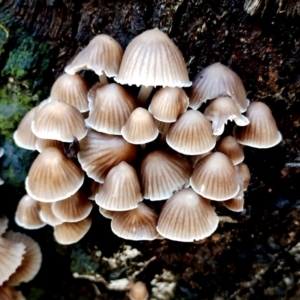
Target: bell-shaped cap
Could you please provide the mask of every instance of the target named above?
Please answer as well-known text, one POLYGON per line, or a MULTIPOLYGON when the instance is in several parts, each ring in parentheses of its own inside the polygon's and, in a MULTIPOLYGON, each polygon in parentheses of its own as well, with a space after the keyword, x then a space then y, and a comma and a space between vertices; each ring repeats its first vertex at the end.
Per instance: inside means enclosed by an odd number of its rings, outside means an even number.
POLYGON ((139 35, 130 42, 125 51, 120 68, 119 74, 115 79, 118 83, 138 86, 142 85, 146 86, 181 87, 187 87, 193 84, 189 81, 187 69, 182 55, 177 47, 169 37, 158 29, 154 28, 155 29, 148 30, 139 35))
POLYGON ((61 224, 54 227, 54 236, 57 242, 64 245, 74 244, 83 238, 90 228, 92 223, 92 219, 88 217, 78 222, 68 223, 66 222, 61 224))
POLYGON ((239 199, 237 198, 232 198, 234 199, 227 200, 223 202, 223 205, 228 209, 235 212, 239 212, 243 211, 244 207, 244 198, 239 199))
POLYGON ((112 219, 114 214, 114 211, 107 210, 101 207, 99 209, 100 214, 106 218, 108 219, 112 219))
POLYGON ((140 281, 136 281, 130 288, 129 295, 129 299, 132 300, 146 300, 149 298, 149 294, 147 289, 146 284, 140 281))
POLYGON ((227 136, 218 141, 218 142, 216 146, 216 151, 220 152, 224 154, 232 161, 234 165, 236 165, 240 163, 244 160, 244 153, 243 148, 237 141, 233 136, 227 136))
POLYGON ((238 103, 241 112, 245 112, 247 108, 248 104, 248 100, 246 98, 246 94, 245 89, 241 80, 239 76, 228 67, 220 63, 215 63, 210 65, 197 74, 193 81, 193 84, 189 91, 188 95, 190 99, 190 103, 189 106, 194 109, 198 109, 202 103, 208 100, 213 99, 224 96, 228 96, 238 103))
POLYGON ((90 111, 88 119, 86 119, 86 124, 99 132, 110 134, 114 134, 121 135, 121 129, 125 124, 128 118, 137 106, 133 97, 126 91, 124 87, 114 83, 103 86, 97 89, 95 93, 90 93, 90 111), (95 97, 92 96, 95 94, 95 97))
POLYGON ((234 131, 234 135, 238 142, 244 145, 256 148, 268 148, 272 147, 276 145, 282 140, 282 136, 278 129, 274 118, 270 109, 267 105, 262 102, 252 102, 247 110, 246 115, 250 122, 249 126, 241 127, 235 127, 234 131))
POLYGON ((93 200, 95 200, 96 195, 100 190, 102 187, 104 185, 94 180, 90 179, 89 181, 88 188, 88 199, 93 200))
POLYGON ((188 155, 197 155, 202 154, 209 151, 215 147, 216 142, 216 138, 212 134, 212 130, 210 122, 207 120, 201 112, 194 110, 189 110, 182 114, 174 124, 170 128, 167 135, 166 140, 168 145, 175 150, 180 153, 188 155))
POLYGON ((64 221, 62 222, 77 222, 87 217, 90 213, 92 209, 92 204, 83 193, 79 190, 73 195, 67 198, 53 203, 52 206, 52 210, 55 216, 62 220, 64 221))
POLYGON ((52 208, 53 204, 53 203, 40 202, 39 207, 40 205, 40 208, 39 215, 42 221, 51 226, 56 226, 63 223, 64 221, 55 215, 52 208))
POLYGON ((108 135, 103 133, 99 133, 93 130, 89 129, 87 136, 79 142, 80 148, 78 155, 78 159, 83 169, 87 174, 91 178, 98 182, 103 183, 106 176, 110 169, 121 162, 121 161, 125 161, 129 163, 135 158, 137 154, 137 150, 136 146, 131 144, 126 141, 120 136, 108 135))
POLYGON ((215 152, 201 159, 194 170, 190 180, 190 183, 193 189, 200 195, 208 199, 213 200, 219 201, 228 200, 234 197, 238 194, 239 190, 239 177, 235 168, 235 167, 231 161, 225 154, 219 152, 215 152))
POLYGON ((39 215, 40 208, 39 204, 40 202, 32 198, 28 195, 26 193, 21 199, 18 204, 17 209, 15 216, 15 221, 17 225, 26 229, 38 229, 45 226, 47 224, 46 223, 42 221, 39 215))
POLYGON ((125 140, 132 144, 143 144, 148 143, 156 139, 159 133, 159 131, 156 126, 154 122, 153 116, 145 109, 141 107, 137 107, 131 114, 127 120, 124 126, 121 130, 122 135, 125 140))
POLYGON ((108 172, 103 185, 100 190, 96 195, 96 203, 101 207, 108 210, 117 211, 121 211, 133 209, 138 207, 138 203, 143 200, 140 184, 135 169, 130 165, 126 162, 122 161, 108 172))
POLYGON ((50 97, 49 101, 59 100, 64 102, 74 107, 81 112, 85 112, 89 110, 89 107, 87 99, 88 90, 88 86, 84 79, 80 75, 76 74, 74 75, 64 74, 57 78, 57 79, 54 83, 51 89, 50 97))
POLYGON ((8 285, 15 286, 19 285, 23 282, 27 282, 33 279, 37 274, 41 266, 42 260, 42 255, 41 250, 37 242, 25 235, 17 232, 8 231, 4 234, 4 238, 5 238, 12 242, 17 243, 21 243, 25 245, 25 253, 21 265, 18 267, 13 275, 11 275, 7 283, 8 285))
POLYGON ((157 91, 154 95, 151 101, 150 105, 148 109, 152 114, 154 118, 162 122, 175 122, 179 116, 186 111, 189 103, 189 100, 186 94, 182 88, 174 87, 165 87, 167 88, 162 88, 157 91))
POLYGON ((5 286, 7 285, 2 285, 1 287, 0 285, 0 290, 1 300, 26 300, 22 293, 20 291, 16 291, 13 287, 5 286))
POLYGON ((142 186, 143 196, 145 199, 156 200, 162 200, 170 197, 177 191, 189 184, 189 179, 192 173, 192 168, 188 162, 185 159, 178 155, 168 153, 160 150, 150 152, 142 161, 140 171, 140 175, 142 186))
POLYGON ((205 117, 212 121, 213 135, 220 135, 223 133, 228 120, 233 121, 239 126, 245 126, 249 124, 249 120, 244 116, 240 113, 240 109, 237 103, 232 98, 228 97, 221 97, 212 101, 205 110, 204 113, 205 117))
POLYGON ((42 152, 47 148, 54 147, 62 151, 62 152, 64 151, 64 147, 62 142, 57 140, 44 139, 38 138, 36 140, 36 150, 41 153, 42 152))
POLYGON ((249 169, 247 165, 243 163, 240 164, 236 166, 237 173, 242 177, 243 181, 243 190, 246 190, 248 188, 251 178, 251 174, 249 169))
POLYGON ((158 234, 156 230, 157 220, 157 216, 155 212, 142 202, 138 203, 138 207, 132 210, 115 212, 114 211, 111 225, 112 231, 118 236, 124 239, 131 240, 141 241, 142 240, 154 240, 158 234))
POLYGON ((13 137, 14 141, 19 147, 30 150, 36 150, 36 146, 35 145, 37 137, 34 135, 31 129, 31 124, 34 118, 37 107, 34 107, 28 112, 26 114, 23 118, 18 126, 18 129, 14 132, 13 137))
POLYGON ((86 135, 87 131, 84 119, 81 113, 74 107, 62 101, 56 100, 48 103, 43 106, 39 111, 35 113, 34 119, 31 128, 33 133, 38 137, 42 139, 48 139, 57 140, 65 142, 73 142, 74 138, 80 140, 86 135))
POLYGON ((53 202, 64 199, 72 195, 80 188, 83 183, 84 177, 83 171, 74 163, 61 153, 58 149, 51 147, 52 148, 47 148, 37 156, 30 169, 25 184, 28 195, 34 199, 45 202, 53 202))
POLYGON ((113 77, 118 74, 123 54, 123 49, 117 41, 111 37, 105 34, 101 34, 94 37, 84 49, 80 52, 77 55, 65 69, 66 73, 73 75, 81 70, 93 70, 96 74, 100 76, 104 73, 109 77, 113 77))
POLYGON ((219 221, 219 219, 215 212, 215 208, 210 205, 210 201, 202 197, 196 193, 190 188, 181 190, 173 195, 171 198, 166 201, 162 209, 158 220, 157 231, 165 238, 176 241, 188 242, 192 242, 195 240, 203 239, 211 235, 217 228, 219 221))

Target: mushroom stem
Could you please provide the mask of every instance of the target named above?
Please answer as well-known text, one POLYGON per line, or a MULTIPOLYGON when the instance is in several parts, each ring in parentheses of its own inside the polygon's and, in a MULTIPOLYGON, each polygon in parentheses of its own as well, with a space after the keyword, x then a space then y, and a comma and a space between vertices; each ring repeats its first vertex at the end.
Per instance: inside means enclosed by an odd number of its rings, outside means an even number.
POLYGON ((146 106, 145 105, 153 89, 153 86, 147 86, 141 85, 141 87, 139 93, 137 97, 138 100, 142 106, 146 106))
POLYGON ((103 72, 99 77, 100 82, 104 84, 107 84, 108 83, 106 74, 103 72))

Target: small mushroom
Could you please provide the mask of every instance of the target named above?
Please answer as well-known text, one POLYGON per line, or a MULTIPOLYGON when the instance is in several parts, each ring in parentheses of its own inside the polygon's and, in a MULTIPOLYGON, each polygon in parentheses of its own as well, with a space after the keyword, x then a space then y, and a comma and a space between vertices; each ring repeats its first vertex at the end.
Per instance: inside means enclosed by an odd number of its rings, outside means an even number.
POLYGON ((132 284, 130 288, 129 295, 130 300, 146 300, 149 298, 149 294, 146 286, 145 283, 141 282, 142 281, 138 281, 133 284, 132 284))
POLYGON ((234 165, 236 165, 240 163, 244 160, 244 153, 243 148, 237 141, 234 137, 230 136, 226 136, 219 141, 218 142, 216 146, 216 151, 220 152, 224 154, 229 158, 230 158, 234 165))
POLYGON ((8 226, 8 220, 6 216, 1 216, 0 219, 0 236, 5 232, 8 226))

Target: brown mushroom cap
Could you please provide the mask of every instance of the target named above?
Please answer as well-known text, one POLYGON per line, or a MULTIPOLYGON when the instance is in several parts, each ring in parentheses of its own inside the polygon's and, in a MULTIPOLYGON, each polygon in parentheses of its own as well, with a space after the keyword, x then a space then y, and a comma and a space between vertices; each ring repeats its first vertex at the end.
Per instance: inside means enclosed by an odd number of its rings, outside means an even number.
POLYGON ((189 80, 187 71, 183 56, 177 47, 169 37, 158 29, 154 27, 154 29, 146 31, 139 35, 130 42, 125 51, 120 68, 119 73, 115 79, 119 84, 152 86, 187 87, 192 84, 189 80))
POLYGON ((242 163, 238 165, 237 164, 236 169, 238 173, 243 179, 243 190, 246 190, 248 188, 251 178, 250 170, 249 169, 247 165, 243 163, 242 163))
POLYGON ((27 282, 31 280, 35 277, 39 270, 41 266, 42 259, 42 255, 41 250, 37 242, 25 235, 20 233, 9 231, 4 234, 4 237, 12 242, 25 244, 25 252, 24 257, 20 266, 16 269, 15 273, 11 275, 9 279, 7 284, 13 286, 17 286, 23 282, 27 282))
POLYGON ((152 114, 154 118, 162 122, 168 122, 168 123, 176 121, 179 115, 186 111, 188 106, 189 100, 186 94, 182 88, 174 87, 165 87, 167 88, 162 88, 157 91, 154 95, 148 109, 152 114))
POLYGON ((59 100, 71 105, 77 109, 81 112, 85 112, 89 110, 89 107, 87 99, 88 90, 88 86, 84 79, 80 75, 74 74, 76 75, 63 74, 55 81, 51 89, 50 97, 49 101, 59 100))
POLYGON ((37 138, 36 141, 36 150, 41 153, 42 152, 47 148, 52 147, 54 147, 62 151, 62 152, 64 151, 64 147, 62 142, 57 140, 43 139, 37 138))
POLYGON ((107 175, 104 183, 100 190, 96 195, 96 203, 101 207, 108 210, 117 211, 121 211, 133 209, 138 207, 138 203, 143 200, 140 184, 136 173, 135 169, 126 162, 122 161, 117 165, 110 170, 107 175))
POLYGON ((245 112, 247 108, 248 104, 248 100, 246 98, 246 93, 242 82, 238 75, 226 66, 219 63, 215 63, 210 65, 197 74, 193 81, 193 84, 189 91, 188 95, 190 99, 190 103, 189 106, 194 109, 198 109, 204 101, 205 103, 206 100, 213 99, 223 96, 229 96, 238 103, 240 108, 241 112, 245 112))
POLYGON ((127 211, 121 211, 113 213, 111 227, 113 232, 118 236, 125 239, 138 241, 143 240, 154 240, 158 234, 156 230, 157 216, 155 212, 142 202, 140 202, 137 208, 127 211))
POLYGON ((0 286, 0 292, 1 300, 26 300, 22 293, 20 291, 16 291, 14 288, 4 285, 2 286, 0 286))
POLYGON ((109 134, 114 134, 121 135, 121 129, 125 124, 128 118, 137 106, 133 97, 121 86, 117 84, 113 83, 112 84, 108 84, 101 87, 96 90, 95 97, 93 98, 92 93, 90 100, 90 110, 89 117, 86 121, 86 124, 97 131, 109 134))
POLYGON ((166 201, 163 207, 158 220, 157 231, 164 237, 172 240, 186 242, 191 242, 195 240, 203 239, 206 237, 211 235, 216 229, 219 223, 219 219, 215 212, 215 209, 210 205, 210 201, 202 197, 196 193, 190 188, 181 190, 173 195, 170 199, 166 201))
POLYGON ((74 107, 62 101, 56 100, 48 103, 43 106, 40 110, 36 112, 32 124, 31 128, 33 133, 38 137, 42 139, 48 139, 57 140, 65 142, 73 142, 74 138, 78 140, 82 139, 87 133, 84 119, 81 113, 74 107))
POLYGON ((239 212, 243 211, 244 207, 244 198, 239 199, 235 198, 229 200, 227 200, 223 202, 223 205, 228 209, 235 212, 239 212))
POLYGON ((129 296, 130 300, 147 300, 149 296, 149 294, 146 286, 145 283, 144 283, 140 281, 136 281, 131 287, 129 292, 129 296))
POLYGON ((124 140, 121 136, 117 136, 109 135, 103 133, 99 133, 93 130, 89 129, 87 136, 79 142, 80 146, 80 150, 78 154, 78 159, 83 169, 87 174, 91 178, 101 183, 105 182, 104 181, 105 177, 111 168, 123 161, 130 163, 135 157, 137 153, 137 149, 136 146, 131 144, 124 140))
POLYGON ((8 218, 5 216, 0 216, 0 236, 5 232, 8 226, 8 218))
POLYGON ((188 155, 198 155, 209 151, 215 147, 216 142, 216 138, 212 134, 212 130, 210 122, 205 118, 201 112, 194 110, 189 110, 182 114, 174 124, 170 128, 167 135, 166 140, 168 145, 175 150, 181 153, 188 155))
POLYGON ((238 142, 244 145, 250 146, 256 148, 268 148, 272 147, 276 145, 282 140, 282 136, 278 129, 274 118, 270 109, 267 105, 262 102, 252 102, 247 110, 246 115, 250 121, 250 125, 243 127, 235 127, 234 131, 234 135, 238 142))
POLYGON ((200 195, 208 199, 213 200, 219 201, 228 200, 234 197, 238 194, 239 190, 239 177, 235 168, 235 167, 231 161, 225 154, 219 152, 215 152, 207 156, 199 161, 191 177, 190 182, 193 189, 200 195))
POLYGON ((230 158, 234 165, 236 165, 240 163, 244 160, 244 153, 243 148, 237 141, 234 137, 230 136, 226 136, 219 141, 218 142, 216 146, 216 151, 223 153, 229 158, 230 158))
POLYGON ((64 221, 55 215, 52 208, 53 204, 53 203, 40 202, 39 204, 40 208, 39 215, 42 221, 51 226, 56 226, 62 224, 64 221))
POLYGON ((171 154, 160 150, 155 150, 157 151, 150 152, 143 160, 141 164, 140 176, 142 184, 143 196, 145 199, 156 200, 162 200, 171 197, 174 192, 189 184, 189 179, 192 173, 192 169, 188 162, 184 159, 178 155, 171 154))
POLYGON ((137 107, 131 114, 127 120, 124 126, 121 130, 122 135, 125 140, 132 144, 143 144, 148 143, 156 139, 159 133, 159 131, 156 126, 154 122, 153 116, 145 109, 141 107, 137 107))
POLYGON ((109 36, 105 34, 101 34, 94 37, 90 42, 72 61, 65 69, 65 72, 72 75, 81 70, 89 69, 93 71, 100 76, 104 73, 109 77, 113 77, 118 74, 123 54, 123 49, 116 40, 109 36))
POLYGON ((45 202, 52 202, 64 199, 72 195, 83 185, 84 175, 82 170, 70 160, 61 153, 58 149, 51 147, 52 148, 47 148, 37 156, 30 169, 25 184, 28 195, 34 199, 45 202))
POLYGON ((99 209, 100 214, 106 218, 111 219, 113 218, 114 212, 114 211, 107 210, 101 207, 99 209))
POLYGON ((28 195, 26 193, 21 199, 18 204, 17 209, 15 216, 15 221, 17 225, 26 229, 37 229, 45 226, 47 224, 46 223, 42 221, 39 215, 40 208, 39 203, 41 203, 37 201, 32 198, 28 195))

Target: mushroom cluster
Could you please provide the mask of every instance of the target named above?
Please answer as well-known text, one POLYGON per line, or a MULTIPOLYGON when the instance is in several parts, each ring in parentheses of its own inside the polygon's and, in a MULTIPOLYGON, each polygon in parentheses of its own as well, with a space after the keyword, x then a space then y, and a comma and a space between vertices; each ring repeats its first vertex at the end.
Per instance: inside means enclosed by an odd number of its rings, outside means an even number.
POLYGON ((23 234, 11 231, 6 231, 8 224, 8 219, 5 217, 0 217, 0 299, 25 299, 21 292, 15 290, 13 287, 17 286, 24 282, 28 282, 34 278, 38 272, 40 268, 42 260, 42 254, 39 245, 29 237, 23 234))
POLYGON ((241 79, 229 68, 219 63, 215 63, 202 70, 191 83, 182 53, 169 37, 156 28, 144 32, 132 40, 124 52, 114 39, 103 34, 95 37, 73 60, 54 84, 49 98, 33 109, 25 116, 14 135, 15 142, 21 147, 40 152, 30 169, 26 182, 27 195, 22 198, 17 209, 16 221, 20 226, 33 229, 49 224, 54 227, 54 236, 59 243, 70 244, 78 241, 89 229, 92 221, 88 216, 93 206, 98 205, 100 213, 111 220, 112 231, 121 238, 134 240, 150 240, 161 238, 187 242, 203 239, 215 231, 220 221, 214 210, 217 202, 234 211, 243 211, 244 200, 243 196, 250 180, 250 171, 243 162, 244 158, 243 146, 266 148, 274 146, 282 140, 270 110, 263 102, 253 102, 249 105, 241 79), (82 76, 75 73, 88 69, 94 71, 101 81, 90 88, 82 76), (126 85, 141 87, 137 97, 132 95, 126 85), (229 120, 237 125, 230 134, 230 126, 225 126, 229 120))

